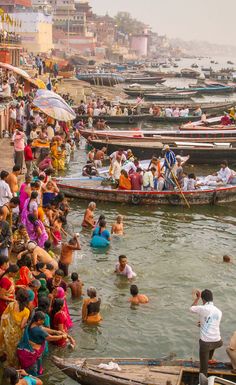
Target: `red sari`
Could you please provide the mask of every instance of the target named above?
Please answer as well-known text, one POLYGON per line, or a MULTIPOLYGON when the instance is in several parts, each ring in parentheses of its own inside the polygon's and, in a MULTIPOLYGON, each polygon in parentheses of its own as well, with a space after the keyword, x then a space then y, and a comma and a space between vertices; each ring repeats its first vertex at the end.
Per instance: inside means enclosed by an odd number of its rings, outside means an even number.
MULTIPOLYGON (((62 310, 61 310, 55 314, 53 320, 53 327, 55 330, 59 330, 58 325, 63 325, 64 332, 67 333, 68 328, 67 327, 68 320, 67 317, 66 313, 62 310)), ((54 342, 57 346, 61 347, 65 347, 66 345, 66 339, 63 338, 59 340, 54 342)))
MULTIPOLYGON (((11 279, 6 276, 4 276, 4 277, 0 279, 0 290, 3 289, 6 291, 6 296, 10 298, 8 299, 14 299, 15 297, 15 287, 14 283, 11 279)), ((0 318, 7 307, 9 303, 9 302, 4 300, 0 298, 0 318)))

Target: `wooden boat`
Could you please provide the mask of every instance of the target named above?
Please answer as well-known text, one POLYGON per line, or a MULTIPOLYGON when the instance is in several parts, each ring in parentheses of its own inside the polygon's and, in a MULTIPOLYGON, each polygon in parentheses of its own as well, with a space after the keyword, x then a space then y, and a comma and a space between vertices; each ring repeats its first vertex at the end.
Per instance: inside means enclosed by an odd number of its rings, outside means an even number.
MULTIPOLYGON (((179 191, 150 191, 122 190, 114 189, 110 186, 102 186, 101 183, 104 178, 98 177, 88 177, 79 179, 60 182, 60 180, 57 181, 58 187, 66 196, 76 198, 94 201, 98 201, 124 203, 138 205, 174 205, 181 206, 185 204, 181 194, 179 191)), ((227 203, 236 201, 236 186, 230 185, 223 187, 213 187, 203 188, 196 190, 183 192, 187 199, 190 205, 205 205, 221 203, 227 203)))
MULTIPOLYGON (((189 155, 191 164, 214 164, 219 165, 221 161, 226 159, 231 164, 236 164, 236 147, 232 147, 229 143, 206 143, 188 142, 178 141, 178 139, 174 142, 169 141, 170 148, 173 150, 176 155, 186 156, 189 155)), ((163 155, 163 142, 158 140, 156 141, 149 141, 129 140, 125 141, 115 140, 100 140, 91 140, 91 144, 98 149, 105 147, 107 148, 107 153, 110 154, 122 148, 125 150, 130 149, 137 158, 142 159, 148 159, 153 156, 160 157, 163 155)))
MULTIPOLYGON (((53 356, 53 363, 64 372, 68 376, 82 385, 164 385, 168 384, 179 385, 197 385, 199 382, 199 362, 188 360, 153 359, 125 358, 92 358, 64 359, 53 356), (102 364, 108 364, 111 362, 118 364, 121 371, 113 370, 107 370, 98 367, 102 364)), ((209 376, 219 376, 215 382, 220 385, 234 385, 229 381, 236 381, 236 375, 231 372, 232 366, 228 363, 219 362, 213 365, 209 365, 209 376)), ((214 379, 211 385, 214 385, 214 379)))
POLYGON ((151 76, 139 77, 133 76, 135 77, 126 77, 125 79, 125 83, 130 83, 147 84, 154 84, 158 83, 161 84, 165 82, 167 80, 163 78, 158 76, 151 76))
MULTIPOLYGON (((93 118, 94 122, 99 119, 104 119, 108 125, 117 124, 134 124, 142 121, 149 122, 167 123, 174 124, 179 124, 192 122, 200 120, 198 116, 178 117, 163 117, 147 114, 141 114, 137 115, 135 114, 134 114, 126 116, 122 115, 118 116, 102 115, 93 118)), ((87 121, 87 120, 89 116, 87 115, 77 115, 77 119, 73 122, 75 123, 81 119, 87 121)))
POLYGON ((81 129, 79 130, 82 136, 86 138, 86 139, 92 135, 96 138, 108 140, 117 139, 125 139, 129 140, 131 138, 137 139, 140 138, 154 138, 158 136, 166 136, 178 138, 178 139, 182 137, 195 139, 210 138, 223 138, 226 140, 230 140, 230 138, 236 136, 236 127, 230 130, 226 129, 219 130, 219 129, 214 130, 214 128, 205 130, 204 127, 199 127, 199 129, 187 129, 183 130, 177 129, 170 129, 148 130, 142 130, 138 129, 128 130, 97 130, 81 129))
POLYGON ((200 72, 196 70, 189 68, 185 69, 181 69, 181 71, 180 72, 182 77, 189 78, 198 78, 200 76, 200 72))
POLYGON ((234 92, 234 87, 221 84, 216 85, 212 84, 214 85, 202 86, 198 86, 186 88, 177 88, 177 90, 184 92, 184 91, 188 92, 192 90, 193 91, 194 91, 198 94, 202 95, 203 94, 223 94, 227 93, 234 92))
POLYGON ((167 92, 172 90, 173 89, 162 85, 145 87, 137 84, 133 84, 128 87, 124 87, 123 90, 127 95, 132 97, 143 96, 150 93, 152 94, 161 92, 167 92))
MULTIPOLYGON (((202 110, 206 113, 210 114, 223 112, 230 109, 230 108, 236 104, 236 101, 232 100, 231 101, 223 102, 204 102, 200 103, 198 102, 188 101, 187 105, 191 113, 195 110, 200 106, 202 110)), ((122 107, 126 107, 130 106, 133 107, 137 105, 136 101, 130 100, 124 100, 119 103, 122 107)), ((153 102, 142 102, 141 107, 142 112, 148 112, 149 108, 153 106, 153 102)), ((186 108, 186 103, 176 101, 172 101, 171 104, 172 107, 186 108)), ((159 101, 158 102, 158 106, 161 108, 166 108, 170 106, 170 103, 159 101)))
POLYGON ((144 93, 144 95, 145 99, 150 100, 185 100, 190 99, 194 96, 195 96, 197 92, 195 91, 189 91, 185 92, 184 90, 183 92, 177 91, 173 91, 171 92, 152 93, 144 93))
POLYGON ((93 85, 104 86, 112 86, 116 84, 123 83, 125 79, 121 76, 117 74, 113 73, 99 73, 93 72, 95 73, 77 73, 76 76, 78 80, 82 80, 87 82, 93 85))

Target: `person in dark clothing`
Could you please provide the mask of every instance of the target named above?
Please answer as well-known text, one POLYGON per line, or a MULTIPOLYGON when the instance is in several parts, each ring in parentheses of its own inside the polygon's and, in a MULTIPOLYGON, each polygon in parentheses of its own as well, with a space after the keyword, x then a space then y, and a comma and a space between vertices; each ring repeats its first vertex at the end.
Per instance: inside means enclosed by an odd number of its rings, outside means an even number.
POLYGON ((3 210, 4 209, 0 208, 0 256, 4 256, 8 257, 8 248, 10 244, 11 236, 11 230, 9 225, 8 222, 7 222, 3 220, 4 214, 3 210))

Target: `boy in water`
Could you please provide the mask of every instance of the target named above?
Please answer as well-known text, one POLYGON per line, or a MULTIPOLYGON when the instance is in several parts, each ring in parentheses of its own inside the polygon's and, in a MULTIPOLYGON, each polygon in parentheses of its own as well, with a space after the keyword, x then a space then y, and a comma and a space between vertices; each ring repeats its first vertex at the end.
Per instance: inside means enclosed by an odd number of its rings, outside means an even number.
POLYGON ((119 235, 123 235, 124 233, 123 221, 123 217, 122 215, 118 215, 116 219, 116 223, 115 223, 112 225, 111 234, 119 235))
POLYGON ((147 296, 143 294, 139 294, 139 291, 137 285, 134 285, 134 284, 130 286, 130 294, 133 296, 129 298, 129 302, 134 305, 145 304, 149 302, 149 300, 147 296))
POLYGON ((73 251, 81 249, 77 234, 76 236, 75 234, 74 237, 67 242, 66 243, 62 243, 61 254, 59 262, 59 268, 63 271, 65 276, 68 276, 68 272, 69 266, 72 262, 73 256, 73 251))
POLYGON ((72 281, 68 286, 71 290, 71 295, 72 299, 78 298, 79 300, 83 294, 82 289, 84 284, 83 283, 79 278, 78 274, 75 272, 74 271, 71 275, 71 279, 72 281))

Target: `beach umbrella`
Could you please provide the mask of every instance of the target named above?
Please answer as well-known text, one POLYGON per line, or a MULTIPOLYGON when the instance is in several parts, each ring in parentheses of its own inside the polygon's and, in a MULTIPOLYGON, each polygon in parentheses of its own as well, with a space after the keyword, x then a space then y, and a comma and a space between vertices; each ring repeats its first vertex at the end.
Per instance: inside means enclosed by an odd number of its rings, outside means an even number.
POLYGON ((0 62, 0 68, 6 69, 15 73, 19 75, 25 79, 29 79, 30 77, 30 76, 27 72, 20 68, 16 67, 13 66, 7 63, 0 62))
POLYGON ((31 79, 27 79, 28 82, 33 85, 39 89, 46 89, 46 85, 45 84, 41 79, 36 79, 38 78, 34 79, 30 78, 31 79))
MULTIPOLYGON (((51 117, 56 120, 61 121, 66 121, 64 122, 70 121, 75 119, 76 115, 75 113, 72 109, 59 95, 53 96, 51 95, 46 97, 44 93, 40 96, 36 96, 36 97, 33 101, 33 105, 43 112, 45 114, 51 117)), ((47 92, 51 93, 51 91, 44 91, 47 92)), ((39 91, 43 91, 45 90, 41 90, 39 91)))

